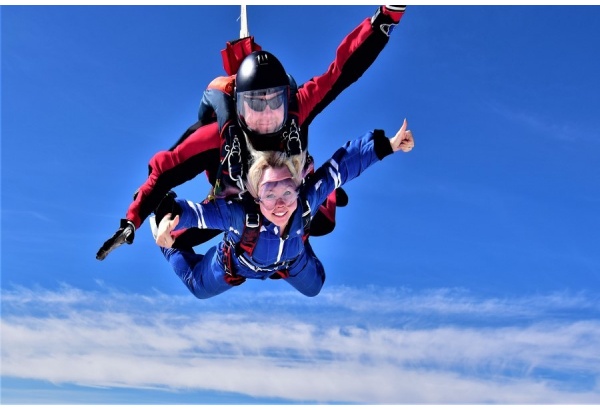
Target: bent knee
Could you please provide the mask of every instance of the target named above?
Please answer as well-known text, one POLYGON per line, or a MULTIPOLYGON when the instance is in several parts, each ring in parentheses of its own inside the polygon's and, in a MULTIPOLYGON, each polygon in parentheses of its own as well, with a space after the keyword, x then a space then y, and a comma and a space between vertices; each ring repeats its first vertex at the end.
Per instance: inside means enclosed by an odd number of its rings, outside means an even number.
POLYGON ((322 288, 322 286, 317 289, 303 292, 302 292, 305 296, 309 297, 313 297, 317 296, 320 292, 322 288))

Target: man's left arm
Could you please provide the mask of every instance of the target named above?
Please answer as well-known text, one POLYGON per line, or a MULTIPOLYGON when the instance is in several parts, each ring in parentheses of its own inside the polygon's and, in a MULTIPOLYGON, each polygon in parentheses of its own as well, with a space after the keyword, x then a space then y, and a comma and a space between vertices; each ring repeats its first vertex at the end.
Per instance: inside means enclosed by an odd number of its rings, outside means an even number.
POLYGON ((373 17, 366 18, 351 32, 343 39, 337 49, 334 61, 330 65, 324 74, 312 78, 300 87, 297 94, 298 100, 300 125, 306 128, 319 113, 326 107, 344 90, 361 77, 372 64, 389 41, 389 37, 394 28, 400 21, 404 13, 406 6, 379 6, 373 17))

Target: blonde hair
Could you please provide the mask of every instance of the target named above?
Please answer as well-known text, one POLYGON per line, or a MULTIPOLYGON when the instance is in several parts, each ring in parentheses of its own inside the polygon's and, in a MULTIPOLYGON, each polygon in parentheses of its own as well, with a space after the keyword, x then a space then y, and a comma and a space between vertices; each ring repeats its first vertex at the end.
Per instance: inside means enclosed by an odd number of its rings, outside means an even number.
POLYGON ((260 182, 267 168, 286 168, 290 171, 294 183, 298 186, 302 183, 304 170, 306 159, 306 151, 299 155, 289 156, 282 152, 274 151, 259 151, 252 149, 250 144, 248 144, 249 150, 251 154, 251 163, 247 175, 246 182, 246 188, 251 195, 255 198, 259 197, 260 182))

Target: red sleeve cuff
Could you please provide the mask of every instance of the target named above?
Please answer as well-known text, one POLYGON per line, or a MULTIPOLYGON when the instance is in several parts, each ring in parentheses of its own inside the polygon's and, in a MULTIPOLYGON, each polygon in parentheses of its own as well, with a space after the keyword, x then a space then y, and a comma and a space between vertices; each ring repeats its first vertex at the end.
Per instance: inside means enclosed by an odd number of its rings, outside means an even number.
MULTIPOLYGON (((384 14, 390 17, 394 22, 395 23, 399 23, 399 22, 402 17, 404 13, 404 10, 401 11, 391 10, 386 6, 383 6, 382 9, 383 14, 384 14)), ((393 6, 396 8, 400 8, 405 6, 393 6)))

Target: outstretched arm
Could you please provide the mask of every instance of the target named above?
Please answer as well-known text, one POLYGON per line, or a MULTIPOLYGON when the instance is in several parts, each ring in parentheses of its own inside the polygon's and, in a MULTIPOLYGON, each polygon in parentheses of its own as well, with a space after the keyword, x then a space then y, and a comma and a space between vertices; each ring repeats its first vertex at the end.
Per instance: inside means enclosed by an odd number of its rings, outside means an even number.
POLYGON ((238 230, 244 226, 244 218, 245 214, 242 205, 221 199, 205 200, 199 203, 168 195, 165 199, 165 205, 160 204, 166 212, 159 221, 157 214, 158 227, 155 236, 157 245, 168 248, 172 246, 176 238, 171 235, 171 231, 194 227, 202 229, 215 229, 223 231, 238 230))
POLYGON ((213 162, 219 163, 219 136, 217 123, 213 123, 200 128, 181 144, 171 151, 162 151, 153 156, 149 164, 150 174, 144 184, 139 188, 137 196, 130 205, 125 218, 129 220, 138 228, 142 223, 156 208, 169 190, 178 186, 192 179, 210 167, 213 167, 213 162))
POLYGON ((373 63, 389 41, 389 37, 395 27, 400 21, 404 13, 406 6, 380 6, 373 17, 366 18, 342 40, 337 49, 334 60, 323 74, 314 77, 302 84, 297 93, 300 125, 306 128, 315 117, 347 88, 361 77, 373 63))
POLYGON ((150 173, 143 185, 139 188, 133 201, 128 208, 125 218, 120 220, 120 227, 114 235, 106 241, 98 251, 96 257, 99 261, 105 259, 108 254, 124 243, 132 244, 134 237, 135 231, 142 223, 156 208, 169 190, 193 178, 200 173, 216 167, 219 161, 219 136, 217 122, 202 127, 197 130, 181 144, 171 151, 162 151, 153 156, 149 164, 150 173))
POLYGON ((358 139, 347 142, 344 146, 338 149, 331 158, 315 171, 302 188, 309 202, 314 215, 319 204, 335 189, 362 174, 368 167, 397 151, 410 152, 414 146, 414 139, 411 131, 407 129, 408 123, 404 120, 403 125, 393 137, 387 138, 383 130, 376 130, 368 132, 358 139))

